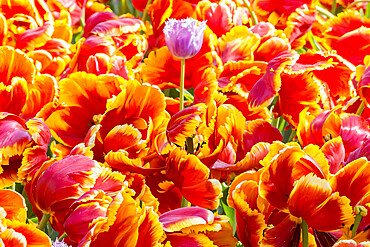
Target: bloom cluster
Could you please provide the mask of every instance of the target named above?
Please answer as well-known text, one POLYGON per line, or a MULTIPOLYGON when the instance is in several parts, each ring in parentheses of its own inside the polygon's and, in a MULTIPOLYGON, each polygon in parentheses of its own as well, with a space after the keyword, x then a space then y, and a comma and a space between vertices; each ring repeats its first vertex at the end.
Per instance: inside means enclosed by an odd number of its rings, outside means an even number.
POLYGON ((13 0, 0 3, 0 246, 143 246, 181 247, 186 246, 275 246, 279 247, 314 246, 370 246, 370 5, 369 1, 329 0, 218 0, 134 0, 130 1, 112 0, 13 0))

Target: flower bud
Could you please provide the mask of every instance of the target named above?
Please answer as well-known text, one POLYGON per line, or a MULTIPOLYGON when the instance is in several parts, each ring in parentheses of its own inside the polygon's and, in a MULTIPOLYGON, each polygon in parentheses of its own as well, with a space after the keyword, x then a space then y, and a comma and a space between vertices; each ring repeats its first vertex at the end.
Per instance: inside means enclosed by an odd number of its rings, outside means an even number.
POLYGON ((202 46, 203 41, 204 31, 206 27, 206 21, 200 22, 192 18, 188 18, 180 20, 172 19, 168 19, 165 24, 163 31, 165 35, 166 44, 170 52, 176 57, 182 59, 190 58, 194 56, 198 53, 202 46))

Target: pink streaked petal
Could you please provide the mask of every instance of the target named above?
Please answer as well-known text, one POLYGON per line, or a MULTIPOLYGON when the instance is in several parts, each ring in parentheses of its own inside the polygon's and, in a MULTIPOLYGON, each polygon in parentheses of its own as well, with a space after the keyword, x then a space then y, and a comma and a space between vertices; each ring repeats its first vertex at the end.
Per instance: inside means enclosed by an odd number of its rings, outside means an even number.
POLYGON ((32 137, 30 133, 26 129, 25 123, 22 119, 15 115, 7 113, 1 113, 0 116, 0 160, 6 164, 6 160, 11 157, 15 155, 21 155, 26 147, 32 141, 32 137))
POLYGON ((203 208, 197 207, 184 207, 186 208, 181 208, 169 211, 159 216, 159 220, 162 224, 165 231, 170 232, 180 231, 182 229, 186 227, 197 225, 203 225, 213 223, 214 219, 213 213, 209 210, 203 208))
POLYGON ((270 104, 275 96, 279 92, 281 85, 281 79, 280 75, 286 66, 292 65, 298 60, 299 56, 296 52, 292 51, 287 51, 282 53, 278 56, 271 60, 267 65, 266 72, 262 78, 258 80, 251 90, 247 100, 250 108, 266 107, 270 104))
POLYGON ((85 38, 90 34, 91 30, 100 23, 102 23, 109 20, 113 20, 118 19, 117 15, 112 12, 108 11, 104 11, 100 12, 97 12, 92 15, 86 20, 86 24, 84 29, 84 33, 83 37, 85 37, 85 38))
POLYGON ((344 147, 345 147, 347 155, 349 153, 350 153, 360 147, 366 137, 370 136, 370 132, 369 123, 363 118, 359 116, 352 114, 344 114, 340 116, 342 121, 342 125, 339 134, 342 138, 344 147))
POLYGON ((125 33, 131 33, 136 32, 144 28, 143 23, 140 19, 128 18, 126 18, 122 17, 122 18, 115 20, 110 20, 100 23, 93 28, 91 32, 93 34, 95 34, 102 37, 105 36, 119 36, 125 33))
POLYGON ((341 137, 337 137, 337 138, 332 139, 327 142, 322 146, 321 150, 324 154, 329 164, 329 170, 331 174, 334 174, 338 172, 345 158, 345 150, 341 137))
POLYGON ((345 163, 346 164, 347 164, 353 161, 362 157, 366 157, 369 161, 370 159, 370 138, 368 137, 366 137, 361 146, 351 153, 350 154, 348 158, 345 163))
POLYGON ((16 48, 21 49, 25 49, 32 50, 36 48, 44 45, 51 37, 54 31, 54 27, 52 22, 48 21, 43 26, 33 29, 32 29, 27 30, 19 36, 16 42, 16 48))

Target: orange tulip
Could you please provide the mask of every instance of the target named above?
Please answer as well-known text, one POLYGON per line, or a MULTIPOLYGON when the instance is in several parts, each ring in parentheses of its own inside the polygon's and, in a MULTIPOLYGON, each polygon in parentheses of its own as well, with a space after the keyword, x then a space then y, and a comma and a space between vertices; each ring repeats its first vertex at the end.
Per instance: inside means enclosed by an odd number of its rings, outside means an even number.
POLYGON ((166 162, 166 175, 167 179, 173 182, 175 186, 179 187, 180 191, 187 200, 194 205, 204 207, 204 208, 215 209, 218 207, 219 199, 222 196, 221 191, 221 185, 219 181, 215 179, 208 179, 209 175, 209 170, 195 155, 187 155, 186 152, 177 148, 169 153, 169 156, 166 162))
POLYGON ((49 237, 43 232, 39 230, 34 226, 26 223, 27 215, 27 209, 25 199, 18 193, 14 191, 10 190, 0 190, 1 199, 0 202, 0 246, 12 246, 16 247, 27 246, 51 246, 51 241, 49 237))
POLYGON ((97 76, 83 72, 72 73, 69 78, 60 81, 59 84, 60 91, 59 96, 59 100, 60 104, 53 111, 50 116, 46 119, 46 123, 53 132, 54 138, 65 145, 72 147, 84 141, 84 139, 91 125, 99 122, 99 115, 105 112, 107 100, 113 96, 118 94, 121 90, 120 86, 125 84, 125 81, 119 77, 111 75, 105 75, 97 76))
POLYGON ((158 219, 158 215, 150 207, 140 206, 138 202, 133 199, 129 193, 125 191, 121 191, 114 198, 108 207, 106 215, 95 219, 90 225, 87 233, 79 243, 78 247, 93 246, 100 246, 108 244, 114 246, 157 246, 162 240, 164 233, 163 228, 158 219))

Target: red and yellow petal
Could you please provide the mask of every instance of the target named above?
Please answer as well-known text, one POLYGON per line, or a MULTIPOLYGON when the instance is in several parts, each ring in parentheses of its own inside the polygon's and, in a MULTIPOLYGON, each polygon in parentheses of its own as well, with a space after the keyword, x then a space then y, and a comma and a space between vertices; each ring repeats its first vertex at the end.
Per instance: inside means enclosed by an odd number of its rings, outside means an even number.
POLYGON ((3 78, 2 81, 6 87, 11 84, 12 78, 17 77, 24 78, 28 83, 32 83, 34 79, 35 75, 35 69, 31 59, 28 58, 26 54, 25 54, 19 50, 15 50, 14 48, 6 46, 2 46, 0 49, 0 78, 3 78))
POLYGON ((280 75, 286 66, 294 64, 299 57, 299 55, 291 51, 282 53, 270 61, 267 66, 266 72, 262 78, 258 80, 251 90, 248 96, 248 104, 251 109, 261 107, 265 107, 269 105, 272 101, 275 96, 279 91, 281 86, 281 77, 280 75))
POLYGON ((44 25, 37 28, 27 30, 24 32, 17 38, 15 47, 19 49, 32 51, 36 48, 43 46, 51 37, 54 31, 54 29, 53 22, 48 21, 43 24, 44 25))
MULTIPOLYGON (((4 232, 0 233, 0 237, 6 245, 6 247, 9 242, 10 246, 18 246, 18 245, 12 245, 13 241, 17 242, 22 239, 26 245, 25 246, 35 247, 40 246, 51 246, 51 241, 47 234, 35 227, 28 224, 17 221, 6 220, 6 224, 7 228, 4 232)), ((20 246, 24 245, 19 245, 20 246)))
POLYGON ((6 213, 6 219, 8 219, 12 221, 16 221, 25 222, 27 217, 27 209, 25 199, 18 192, 11 190, 6 190, 2 189, 1 191, 0 189, 0 196, 1 200, 0 203, 0 207, 4 209, 6 213))
POLYGON ((328 181, 319 178, 311 174, 302 177, 297 183, 292 191, 288 200, 288 209, 291 214, 297 217, 301 217, 306 221, 308 225, 317 230, 322 231, 333 231, 341 229, 345 225, 350 225, 354 221, 352 213, 352 208, 349 203, 351 202, 347 197, 339 196, 339 193, 332 193, 332 190, 328 181))
POLYGON ((237 231, 239 239, 245 246, 258 246, 261 242, 263 236, 263 232, 266 227, 265 216, 259 211, 257 207, 258 193, 258 184, 254 181, 243 181, 237 185, 233 191, 230 191, 233 203, 233 207, 235 208, 237 227, 237 231))
POLYGON ((319 93, 320 89, 316 82, 310 73, 303 73, 305 74, 289 75, 285 74, 281 76, 282 84, 279 93, 279 98, 277 103, 277 107, 273 110, 279 115, 283 115, 286 120, 293 126, 297 126, 299 122, 299 115, 302 110, 308 107, 311 114, 316 115, 320 113, 321 109, 319 102, 319 93))
POLYGON ((356 206, 365 196, 368 192, 370 188, 369 169, 370 163, 364 158, 360 158, 348 164, 344 167, 330 179, 330 184, 334 191, 338 191, 341 196, 347 196, 351 201, 351 206, 356 206))
POLYGON ((259 42, 259 37, 253 33, 249 31, 247 27, 243 26, 236 26, 231 29, 228 33, 221 37, 219 50, 219 54, 224 64, 229 61, 252 60, 253 58, 253 52, 257 49, 259 42))
POLYGON ((321 151, 324 153, 325 157, 328 161, 330 173, 333 174, 337 173, 340 169, 343 162, 344 162, 345 156, 345 151, 343 143, 341 137, 337 137, 333 139, 332 139, 327 142, 322 146, 321 151))

